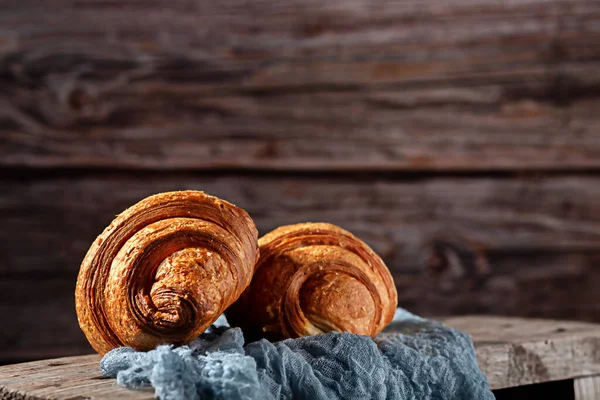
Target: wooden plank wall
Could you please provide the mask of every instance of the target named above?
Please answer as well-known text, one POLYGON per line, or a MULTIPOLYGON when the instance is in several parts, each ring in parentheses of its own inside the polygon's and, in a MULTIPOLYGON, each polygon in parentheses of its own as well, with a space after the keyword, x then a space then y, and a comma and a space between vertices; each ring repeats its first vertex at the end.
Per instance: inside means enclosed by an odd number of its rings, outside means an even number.
POLYGON ((0 363, 90 352, 77 324, 72 299, 79 264, 91 242, 120 210, 154 192, 189 188, 205 190, 247 208, 263 234, 281 224, 310 220, 336 222, 366 240, 382 255, 396 278, 400 305, 422 315, 479 313, 576 319, 600 322, 600 20, 600 0, 527 0, 496 2, 484 0, 366 0, 320 1, 307 0, 51 1, 21 0, 0 5, 0 363))

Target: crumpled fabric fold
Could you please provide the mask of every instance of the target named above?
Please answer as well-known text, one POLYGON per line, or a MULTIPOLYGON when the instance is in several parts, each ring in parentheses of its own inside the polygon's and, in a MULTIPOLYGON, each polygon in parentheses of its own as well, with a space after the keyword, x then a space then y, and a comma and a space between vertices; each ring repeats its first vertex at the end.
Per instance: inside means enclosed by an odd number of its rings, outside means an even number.
POLYGON ((407 399, 494 400, 484 375, 478 367, 474 348, 469 335, 456 330, 398 309, 394 320, 386 330, 374 338, 347 333, 335 332, 272 343, 264 339, 245 345, 242 331, 238 328, 230 328, 222 318, 197 339, 185 346, 162 345, 149 352, 138 352, 126 347, 113 349, 100 360, 103 376, 116 378, 118 385, 133 389, 150 385, 154 387, 156 396, 162 400, 197 399, 258 399, 262 400, 289 399, 361 399, 394 400, 407 399))

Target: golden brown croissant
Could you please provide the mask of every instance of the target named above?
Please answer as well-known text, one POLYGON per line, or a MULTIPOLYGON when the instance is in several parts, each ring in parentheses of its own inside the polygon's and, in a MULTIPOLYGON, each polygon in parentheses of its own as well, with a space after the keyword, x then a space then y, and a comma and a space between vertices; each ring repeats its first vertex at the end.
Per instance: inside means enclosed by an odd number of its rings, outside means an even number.
POLYGON ((223 311, 237 299, 250 282, 258 256, 257 231, 252 220, 245 211, 225 201, 198 191, 182 191, 158 194, 145 199, 121 213, 93 243, 81 265, 76 288, 76 307, 79 323, 92 346, 101 354, 119 346, 130 346, 138 350, 148 350, 162 343, 183 343, 194 339, 216 320, 223 311))
POLYGON ((391 274, 381 259, 370 247, 350 233, 334 225, 323 223, 302 223, 278 228, 259 239, 260 255, 252 282, 236 303, 225 313, 232 325, 242 327, 244 333, 253 338, 264 336, 271 339, 297 337, 333 331, 346 331, 359 334, 373 336, 380 332, 392 319, 397 305, 397 293, 391 274))

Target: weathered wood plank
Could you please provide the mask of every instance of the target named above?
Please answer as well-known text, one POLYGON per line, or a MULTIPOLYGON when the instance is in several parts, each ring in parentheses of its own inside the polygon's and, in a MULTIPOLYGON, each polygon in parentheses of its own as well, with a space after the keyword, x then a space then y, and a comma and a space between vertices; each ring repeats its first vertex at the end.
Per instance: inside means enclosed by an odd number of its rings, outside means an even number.
POLYGON ((317 170, 373 169, 378 170, 445 170, 600 169, 600 97, 600 2, 585 0, 531 0, 516 2, 490 2, 485 0, 376 1, 315 2, 306 0, 252 4, 242 0, 228 0, 206 4, 193 1, 139 3, 61 0, 28 7, 29 1, 5 5, 2 10, 0 52, 0 165, 37 167, 92 166, 100 168, 201 169, 211 168, 317 170))
POLYGON ((600 214, 596 206, 600 193, 600 180, 594 177, 501 178, 446 178, 407 180, 367 177, 303 177, 178 174, 102 174, 51 176, 44 178, 17 177, 0 181, 0 241, 4 249, 0 254, 0 317, 14 322, 0 329, 0 362, 85 353, 89 348, 77 325, 73 304, 74 285, 79 265, 89 245, 117 213, 151 193, 180 189, 201 189, 229 200, 248 210, 263 233, 279 225, 303 221, 326 221, 338 224, 354 232, 373 246, 391 268, 398 288, 400 305, 420 315, 449 315, 477 313, 600 321, 600 268, 600 214), (40 331, 53 333, 40 336, 40 331))
POLYGON ((600 375, 596 376, 591 376, 574 379, 574 384, 575 400, 595 400, 600 398, 600 375))
POLYGON ((600 325, 565 321, 479 316, 443 318, 445 324, 471 334, 476 348, 479 366, 487 377, 491 387, 496 389, 600 374, 600 325))
POLYGON ((0 400, 28 400, 51 399, 59 400, 88 399, 110 399, 119 398, 137 400, 153 399, 153 388, 146 388, 139 390, 131 390, 122 388, 115 383, 113 379, 106 379, 102 377, 99 367, 100 355, 87 355, 54 359, 0 367, 0 400))
POLYGON ((83 174, 52 174, 42 178, 17 175, 0 181, 0 214, 3 218, 2 243, 8 251, 2 253, 2 270, 25 274, 29 271, 77 271, 80 260, 92 241, 119 212, 150 194, 170 190, 197 189, 222 197, 248 210, 262 234, 281 225, 306 221, 328 221, 349 229, 374 247, 394 270, 419 271, 425 267, 424 257, 431 256, 430 265, 434 268, 454 253, 460 263, 479 263, 482 270, 488 256, 509 259, 513 257, 531 257, 527 262, 536 263, 536 256, 545 263, 544 254, 573 250, 576 254, 593 253, 600 242, 600 215, 597 204, 600 193, 600 178, 593 176, 508 177, 499 179, 482 177, 403 179, 399 177, 370 175, 366 176, 337 175, 300 176, 175 173, 83 174))
POLYGON ((4 324, 0 338, 0 364, 55 357, 83 354, 87 354, 93 351, 79 327, 74 306, 74 294, 76 275, 72 274, 67 276, 52 277, 48 276, 33 276, 29 279, 16 279, 4 277, 0 278, 0 316, 10 319, 11 324, 4 324))
MULTIPOLYGON (((578 379, 600 373, 600 325, 559 321, 469 316, 445 319, 446 324, 471 334, 475 344, 479 365, 487 377, 492 389, 496 389, 577 377, 578 379)), ((86 355, 0 367, 0 399, 22 400, 53 398, 58 400, 71 398, 102 399, 116 398, 152 399, 152 390, 134 391, 123 389, 115 385, 114 380, 102 378, 98 366, 100 355, 86 355)))

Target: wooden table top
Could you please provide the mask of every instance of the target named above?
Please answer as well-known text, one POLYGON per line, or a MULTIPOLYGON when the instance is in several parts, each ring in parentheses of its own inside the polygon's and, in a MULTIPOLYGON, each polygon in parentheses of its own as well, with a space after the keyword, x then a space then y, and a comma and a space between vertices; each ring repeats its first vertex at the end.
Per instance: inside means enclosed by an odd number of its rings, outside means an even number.
MULTIPOLYGON (((487 377, 492 389, 497 389, 558 380, 600 375, 600 324, 546 320, 479 316, 440 318, 445 323, 472 335, 480 367, 487 377)), ((100 356, 95 354, 31 362, 0 367, 0 399, 5 400, 59 399, 64 400, 105 399, 119 398, 140 400, 153 398, 153 389, 131 390, 118 387, 113 379, 102 378, 99 367, 100 356)))

